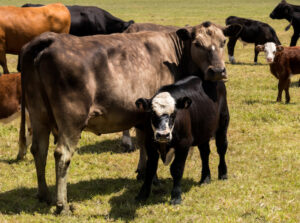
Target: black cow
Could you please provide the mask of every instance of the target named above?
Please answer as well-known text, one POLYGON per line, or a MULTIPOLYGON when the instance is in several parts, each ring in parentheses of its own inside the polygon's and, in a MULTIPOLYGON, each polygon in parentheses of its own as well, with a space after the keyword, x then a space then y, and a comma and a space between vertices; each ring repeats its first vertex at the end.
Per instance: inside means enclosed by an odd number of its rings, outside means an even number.
POLYGON ((227 130, 229 122, 229 114, 226 96, 226 88, 224 82, 220 81, 203 81, 198 77, 192 76, 173 84, 164 86, 150 99, 141 98, 136 101, 136 107, 143 112, 147 113, 146 134, 145 144, 148 156, 145 181, 136 199, 140 201, 146 200, 150 194, 152 181, 157 170, 159 155, 166 166, 171 161, 175 152, 175 158, 170 169, 173 180, 173 188, 171 194, 171 204, 179 204, 181 201, 181 192, 180 183, 183 173, 186 160, 190 146, 198 146, 202 161, 202 174, 200 184, 210 182, 211 176, 209 166, 209 156, 210 152, 209 141, 215 135, 217 150, 220 158, 218 179, 227 179, 227 168, 225 160, 225 156, 227 148, 227 130))
MULTIPOLYGON (((228 50, 229 60, 232 63, 236 63, 234 56, 234 48, 237 40, 239 39, 247 43, 254 43, 256 48, 257 45, 262 45, 266 43, 267 42, 274 42, 278 45, 282 45, 281 44, 273 28, 269 25, 265 23, 259 21, 233 16, 229 16, 226 20, 226 25, 237 24, 241 25, 242 27, 241 32, 237 35, 229 38, 229 41, 227 45, 228 50)), ((254 62, 257 63, 257 59, 259 52, 254 48, 255 51, 254 62)))
POLYGON ((290 26, 291 25, 292 25, 294 30, 294 33, 291 39, 290 46, 296 46, 296 44, 300 34, 300 6, 289 4, 284 0, 282 0, 275 8, 271 13, 270 16, 270 18, 275 19, 285 19, 289 21, 290 23, 290 25, 285 29, 288 30, 290 26))
MULTIPOLYGON (((81 6, 76 5, 72 6, 65 6, 69 9, 71 16, 71 21, 70 34, 78 36, 86 36, 90 35, 103 34, 120 33, 127 29, 130 25, 134 23, 133 19, 128 22, 126 22, 112 15, 108 12, 100 8, 92 6, 81 6)), ((33 4, 27 3, 21 7, 37 7, 44 6, 41 4, 33 4)))

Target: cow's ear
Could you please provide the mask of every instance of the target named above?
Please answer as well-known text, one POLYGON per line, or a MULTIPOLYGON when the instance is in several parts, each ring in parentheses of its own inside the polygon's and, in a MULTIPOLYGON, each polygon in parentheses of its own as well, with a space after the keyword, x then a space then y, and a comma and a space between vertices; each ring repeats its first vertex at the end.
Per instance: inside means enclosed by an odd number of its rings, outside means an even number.
POLYGON ((176 100, 176 108, 179 109, 186 109, 191 105, 192 101, 189 97, 183 97, 176 100))
POLYGON ((221 30, 223 30, 223 34, 226 36, 231 37, 238 36, 242 29, 242 26, 238 24, 235 24, 227 26, 226 27, 221 30))
POLYGON ((277 51, 279 52, 284 50, 284 47, 280 45, 277 45, 276 48, 277 51))
POLYGON ((135 103, 137 108, 138 108, 138 110, 146 112, 150 111, 150 100, 145 98, 141 98, 137 99, 135 103))
POLYGON ((261 52, 264 51, 265 47, 264 45, 257 45, 255 48, 257 52, 261 52))
POLYGON ((192 35, 191 37, 191 34, 187 29, 183 28, 178 30, 177 29, 176 33, 181 40, 185 41, 191 39, 192 35))

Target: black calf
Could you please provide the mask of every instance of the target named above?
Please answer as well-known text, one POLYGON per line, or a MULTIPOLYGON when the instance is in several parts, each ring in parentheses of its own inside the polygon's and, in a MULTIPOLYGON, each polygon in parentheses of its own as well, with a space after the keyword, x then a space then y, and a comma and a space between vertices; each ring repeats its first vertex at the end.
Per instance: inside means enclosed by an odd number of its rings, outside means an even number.
POLYGON ((215 135, 217 150, 220 157, 219 170, 219 179, 227 179, 227 168, 225 160, 225 156, 227 148, 227 130, 229 122, 229 115, 226 96, 226 89, 223 81, 214 82, 208 81, 203 81, 197 77, 189 77, 170 85, 164 86, 150 99, 141 98, 136 101, 137 108, 147 113, 147 119, 145 124, 146 138, 146 147, 148 156, 145 181, 136 199, 139 200, 145 200, 150 196, 152 182, 157 170, 159 155, 166 166, 170 163, 175 154, 175 158, 171 165, 170 171, 173 178, 173 188, 171 194, 171 204, 179 204, 181 201, 181 187, 180 185, 188 152, 191 146, 198 146, 202 161, 202 174, 200 184, 205 183, 209 183, 211 179, 209 164, 209 156, 210 152, 209 141, 215 135), (163 135, 167 137, 160 137, 163 135))

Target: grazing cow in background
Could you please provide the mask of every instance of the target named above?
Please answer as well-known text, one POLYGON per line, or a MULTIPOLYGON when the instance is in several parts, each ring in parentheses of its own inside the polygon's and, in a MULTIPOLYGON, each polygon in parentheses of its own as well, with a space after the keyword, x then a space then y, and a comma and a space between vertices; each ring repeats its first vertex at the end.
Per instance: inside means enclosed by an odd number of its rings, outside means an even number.
MULTIPOLYGON (((230 37, 227 46, 228 50, 229 60, 232 64, 236 63, 234 56, 234 48, 237 41, 239 39, 247 43, 254 43, 255 47, 260 44, 264 44, 267 42, 274 42, 279 45, 281 45, 281 44, 273 28, 269 25, 265 23, 259 21, 233 16, 229 16, 226 20, 226 25, 238 24, 242 26, 241 32, 236 36, 234 36, 230 37)), ((255 51, 254 62, 257 63, 258 51, 254 47, 255 51)))
POLYGON ((123 32, 126 33, 133 33, 143 31, 155 31, 170 32, 175 31, 181 27, 172 26, 168 26, 156 24, 150 23, 135 23, 131 25, 123 32))
POLYGON ((284 0, 282 0, 275 8, 271 13, 270 16, 270 18, 275 19, 285 19, 289 21, 291 23, 286 28, 287 31, 292 24, 294 31, 294 33, 291 39, 290 46, 296 46, 300 33, 300 6, 293 5, 288 3, 284 0))
MULTIPOLYGON (((57 145, 54 153, 56 165, 56 201, 57 213, 66 213, 70 211, 67 199, 67 174, 69 165, 82 131, 86 130, 98 134, 122 131, 137 126, 137 141, 144 147, 144 137, 143 126, 145 115, 137 110, 135 102, 138 97, 151 97, 161 86, 172 83, 189 75, 196 74, 207 80, 218 80, 226 78, 226 70, 223 58, 225 41, 225 35, 235 35, 239 30, 241 26, 234 25, 223 28, 208 22, 202 24, 192 27, 180 29, 175 32, 168 33, 162 32, 143 32, 124 34, 98 35, 81 37, 65 34, 45 33, 36 38, 24 47, 21 54, 22 86, 22 114, 25 112, 25 104, 28 109, 31 120, 33 135, 31 150, 35 160, 38 182, 38 196, 40 200, 50 202, 51 198, 45 179, 45 170, 50 132, 57 132, 57 145)), ((20 137, 25 142, 25 121, 22 115, 20 137)), ((142 155, 137 169, 141 171, 145 167, 142 155)))
MULTIPOLYGON (((16 73, 12 74, 6 74, 1 76, 0 79, 0 87, 1 85, 0 92, 0 122, 6 124, 14 120, 20 116, 21 106, 21 74, 19 73, 16 73)), ((26 117, 28 128, 28 134, 26 138, 27 145, 31 144, 31 136, 30 123, 29 118, 27 113, 26 112, 26 117)), ((24 154, 20 154, 19 153, 18 158, 23 155, 24 154)))
MULTIPOLYGON (((66 6, 70 12, 71 16, 71 21, 70 34, 77 36, 84 36, 100 34, 105 34, 120 33, 127 29, 130 25, 134 23, 133 19, 127 22, 126 22, 112 15, 108 12, 100 8, 92 6, 81 6, 76 5, 72 6, 66 6)), ((27 3, 21 7, 39 7, 44 5, 38 4, 33 4, 27 3)))
POLYGON ((177 204, 181 203, 181 187, 180 183, 182 178, 186 159, 190 146, 198 146, 202 161, 202 174, 200 184, 205 183, 209 183, 211 179, 209 164, 209 159, 210 149, 209 142, 212 137, 215 137, 217 149, 220 158, 218 179, 227 179, 227 168, 225 160, 225 156, 227 148, 227 130, 229 122, 229 114, 226 96, 226 88, 224 82, 220 81, 215 82, 209 81, 203 81, 198 77, 192 76, 172 84, 162 87, 151 99, 141 98, 136 101, 136 105, 138 109, 147 114, 146 135, 145 145, 147 150, 148 157, 145 181, 136 199, 139 200, 145 200, 149 197, 153 178, 157 170, 158 162, 160 156, 164 164, 168 165, 175 154, 174 160, 170 168, 171 174, 173 178, 173 188, 171 194, 171 204, 177 204))
POLYGON ((13 54, 19 54, 22 46, 34 38, 42 33, 47 31, 51 31, 59 33, 67 33, 69 32, 71 20, 70 19, 70 14, 67 8, 63 5, 59 3, 50 4, 43 7, 35 8, 21 8, 13 6, 1 6, 0 9, 0 64, 3 68, 3 73, 9 73, 7 66, 6 57, 6 53, 13 54))
MULTIPOLYGON (((285 90, 286 102, 287 103, 291 102, 290 101, 289 89, 291 80, 290 81, 291 76, 296 74, 300 74, 300 47, 285 47, 279 46, 272 42, 265 43, 267 44, 257 46, 257 50, 265 52, 266 59, 269 64, 271 73, 279 80, 278 85, 278 91, 277 102, 280 102, 282 98, 282 91, 285 90)), ((299 87, 300 85, 300 79, 299 81, 299 87)))

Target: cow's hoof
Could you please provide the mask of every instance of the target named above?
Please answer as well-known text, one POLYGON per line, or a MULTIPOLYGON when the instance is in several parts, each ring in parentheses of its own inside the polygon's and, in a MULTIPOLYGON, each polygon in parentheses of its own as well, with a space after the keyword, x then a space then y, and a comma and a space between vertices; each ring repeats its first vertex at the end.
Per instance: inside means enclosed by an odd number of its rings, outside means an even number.
POLYGON ((19 161, 21 161, 25 159, 25 155, 27 154, 18 154, 16 159, 17 163, 19 161))
POLYGON ((179 198, 172 198, 170 202, 171 205, 177 205, 181 204, 182 200, 180 196, 179 198))
POLYGON ((227 180, 228 178, 227 174, 222 174, 218 176, 218 179, 221 180, 227 180))
POLYGON ((67 215, 71 215, 72 213, 72 209, 69 205, 65 205, 57 204, 56 207, 56 212, 54 212, 58 215, 62 215, 66 216, 67 215))
POLYGON ((48 204, 49 205, 51 205, 53 200, 52 201, 52 197, 50 193, 49 193, 42 195, 38 194, 37 197, 39 201, 40 202, 44 202, 48 204))
POLYGON ((123 143, 121 145, 123 148, 124 153, 130 153, 135 151, 135 147, 131 144, 127 144, 123 143))
POLYGON ((200 185, 204 184, 208 184, 211 183, 211 177, 209 176, 208 176, 201 178, 201 179, 199 183, 200 185))

